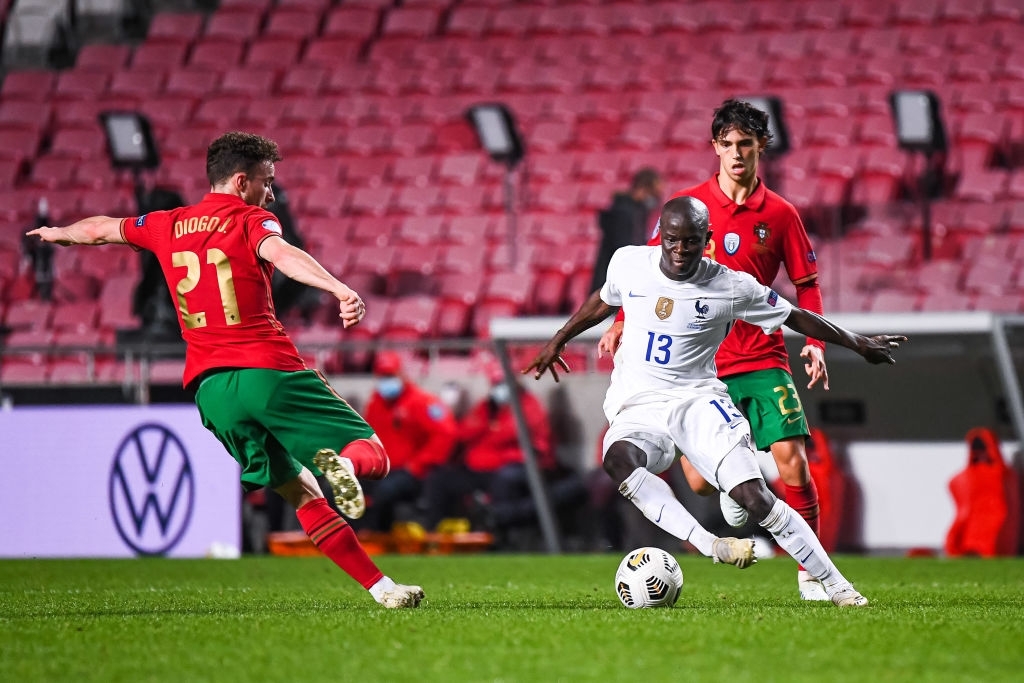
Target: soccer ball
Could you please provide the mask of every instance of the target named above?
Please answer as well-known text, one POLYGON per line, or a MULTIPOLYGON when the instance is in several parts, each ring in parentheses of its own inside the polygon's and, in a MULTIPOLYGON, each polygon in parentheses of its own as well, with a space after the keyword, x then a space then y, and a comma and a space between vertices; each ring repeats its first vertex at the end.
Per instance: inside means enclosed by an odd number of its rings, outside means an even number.
POLYGON ((642 547, 629 552, 621 561, 615 574, 616 593, 624 606, 631 609, 655 607, 671 607, 676 603, 684 581, 680 566, 672 555, 662 549, 653 547, 642 547))

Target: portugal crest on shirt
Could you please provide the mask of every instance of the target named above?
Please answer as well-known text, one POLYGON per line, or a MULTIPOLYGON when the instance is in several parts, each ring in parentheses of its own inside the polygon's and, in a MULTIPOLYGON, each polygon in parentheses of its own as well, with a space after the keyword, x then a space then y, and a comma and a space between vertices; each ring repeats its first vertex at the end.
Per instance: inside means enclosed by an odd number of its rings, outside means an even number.
POLYGON ((753 228, 753 232, 758 241, 758 245, 762 246, 766 246, 767 239, 770 237, 771 231, 766 222, 757 222, 753 228))
POLYGON ((674 306, 674 300, 666 297, 659 297, 655 307, 655 313, 660 320, 666 320, 672 314, 674 306))

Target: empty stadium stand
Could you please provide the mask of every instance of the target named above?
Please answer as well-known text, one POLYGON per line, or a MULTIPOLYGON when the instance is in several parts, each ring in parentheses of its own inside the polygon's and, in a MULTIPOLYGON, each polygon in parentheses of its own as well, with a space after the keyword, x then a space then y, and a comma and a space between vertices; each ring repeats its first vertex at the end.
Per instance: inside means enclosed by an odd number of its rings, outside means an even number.
MULTIPOLYGON (((4 354, 0 381, 73 381, 99 372, 76 358, 51 358, 48 349, 68 328, 94 329, 108 344, 120 327, 137 325, 129 305, 138 265, 130 252, 119 258, 61 255, 56 264, 56 314, 37 300, 19 240, 40 196, 48 198, 54 219, 134 212, 131 178, 110 170, 96 114, 107 108, 139 109, 151 120, 164 163, 151 179, 197 201, 205 190, 203 156, 208 141, 226 129, 243 128, 278 139, 285 156, 277 169, 310 250, 338 275, 365 286, 374 307, 363 335, 409 339, 482 337, 493 314, 567 314, 584 298, 598 237, 593 213, 643 165, 659 167, 673 188, 694 183, 715 169, 707 127, 713 107, 726 97, 772 95, 780 98, 793 150, 766 162, 773 186, 800 208, 818 248, 827 311, 995 310, 1024 313, 1024 11, 1015 0, 666 1, 310 0, 172 0, 125 4, 125 17, 75 17, 72 0, 0 0, 5 40, 0 106, 0 319, 7 350, 41 347, 39 353, 4 354), (940 97, 950 144, 941 191, 932 206, 933 260, 923 259, 918 157, 897 148, 887 97, 899 88, 928 88, 940 97), (463 113, 469 104, 502 100, 514 111, 527 145, 526 161, 515 171, 515 261, 510 250, 503 167, 487 159, 463 113), (87 40, 87 20, 117 24, 107 43, 87 40), (128 15, 143 4, 155 9, 151 16, 128 15), (60 60, 61 47, 70 49, 74 60, 60 60)), ((327 312, 297 338, 330 341, 327 312)), ((334 371, 357 366, 368 358, 322 357, 334 371)), ((103 365, 106 378, 124 372, 103 365)))

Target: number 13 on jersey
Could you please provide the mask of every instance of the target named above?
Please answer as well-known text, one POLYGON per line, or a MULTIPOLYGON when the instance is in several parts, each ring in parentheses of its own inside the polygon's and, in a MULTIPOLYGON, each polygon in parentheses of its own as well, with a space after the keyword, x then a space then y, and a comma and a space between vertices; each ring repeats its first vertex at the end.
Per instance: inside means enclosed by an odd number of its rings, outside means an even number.
POLYGON ((669 363, 671 356, 671 352, 672 336, 664 334, 657 335, 652 331, 648 331, 648 341, 646 350, 645 361, 650 362, 654 362, 660 365, 665 365, 669 363))

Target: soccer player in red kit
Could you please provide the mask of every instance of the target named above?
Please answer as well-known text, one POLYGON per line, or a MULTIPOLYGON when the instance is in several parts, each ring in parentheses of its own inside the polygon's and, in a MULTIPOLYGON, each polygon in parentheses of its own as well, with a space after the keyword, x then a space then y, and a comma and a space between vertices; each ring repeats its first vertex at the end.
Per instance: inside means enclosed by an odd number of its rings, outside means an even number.
MULTIPOLYGON (((707 205, 714 234, 704 255, 735 270, 752 274, 759 283, 771 286, 783 264, 797 291, 797 306, 819 314, 824 313, 813 248, 794 205, 767 188, 758 176, 759 157, 770 141, 767 114, 745 102, 729 99, 714 111, 711 142, 721 164, 718 173, 704 183, 676 192, 672 197, 693 196, 707 205)), ((781 330, 767 336, 757 327, 738 320, 715 356, 718 376, 728 387, 733 402, 742 409, 750 421, 757 448, 771 450, 785 489, 784 499, 818 532, 818 494, 809 469, 805 445, 809 429, 792 375, 781 330)), ((808 389, 821 382, 825 390, 829 389, 823 342, 808 338, 801 352, 809 378, 808 389)), ((798 573, 799 593, 804 600, 828 600, 824 588, 801 568, 798 573)), ((736 527, 746 523, 746 513, 723 492, 722 506, 726 519, 736 527)), ((707 495, 714 491, 683 457, 682 462, 690 486, 707 495)), ((621 334, 621 322, 617 322, 599 342, 600 352, 614 352, 621 334)), ((648 244, 660 244, 657 232, 648 244)))
POLYGON ((271 293, 271 277, 275 268, 288 277, 332 294, 339 301, 339 315, 345 328, 358 324, 366 313, 360 296, 329 273, 307 253, 287 243, 275 216, 264 208, 273 201, 274 164, 282 158, 275 142, 256 135, 232 131, 214 140, 207 149, 206 170, 211 189, 199 204, 130 218, 90 217, 64 227, 42 227, 28 232, 46 242, 68 245, 126 244, 155 253, 175 302, 186 351, 183 385, 192 391, 204 425, 215 434, 241 466, 241 483, 248 490, 270 486, 295 507, 301 527, 320 550, 371 593, 376 601, 388 608, 416 607, 424 595, 420 587, 397 584, 382 573, 362 548, 352 528, 326 501, 314 476, 322 471, 332 486, 338 506, 349 517, 359 517, 366 506, 357 476, 375 479, 388 474, 388 455, 369 425, 329 386, 323 376, 307 367, 275 315, 271 293))

